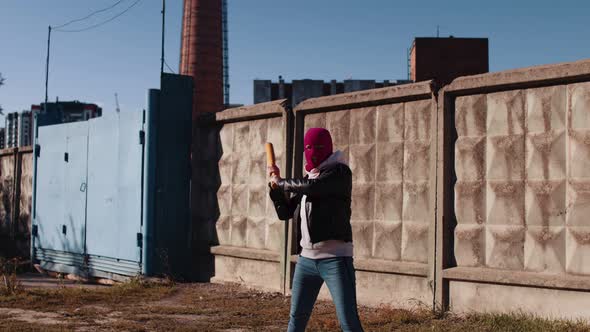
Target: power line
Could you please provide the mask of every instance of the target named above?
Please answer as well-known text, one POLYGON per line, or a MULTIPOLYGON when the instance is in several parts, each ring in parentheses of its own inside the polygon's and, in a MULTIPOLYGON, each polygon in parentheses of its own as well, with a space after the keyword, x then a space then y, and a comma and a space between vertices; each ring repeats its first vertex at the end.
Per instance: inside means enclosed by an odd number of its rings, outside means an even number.
POLYGON ((81 32, 93 29, 108 23, 123 15, 134 7, 140 2, 143 0, 136 0, 136 1, 123 11, 122 12, 107 20, 102 22, 82 29, 72 30, 57 30, 55 31, 64 32, 81 32))
POLYGON ((76 22, 79 22, 87 19, 99 13, 107 11, 115 7, 119 4, 126 0, 120 0, 108 7, 95 11, 84 17, 77 19, 72 20, 63 24, 58 26, 52 27, 54 29, 59 29, 76 22))
POLYGON ((165 60, 164 59, 164 63, 165 65, 168 69, 169 70, 173 73, 175 74, 175 71, 169 66, 165 60))

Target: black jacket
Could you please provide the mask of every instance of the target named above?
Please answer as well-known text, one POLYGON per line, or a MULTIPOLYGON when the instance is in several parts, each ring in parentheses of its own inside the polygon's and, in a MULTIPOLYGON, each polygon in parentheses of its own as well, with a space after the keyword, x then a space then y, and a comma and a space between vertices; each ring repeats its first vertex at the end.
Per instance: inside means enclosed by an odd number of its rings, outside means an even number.
POLYGON ((338 164, 330 168, 322 171, 317 179, 283 179, 278 182, 278 189, 270 189, 270 195, 280 220, 287 220, 293 216, 297 226, 300 220, 300 207, 302 196, 307 194, 306 207, 309 234, 313 244, 328 240, 342 240, 346 242, 352 242, 352 231, 350 222, 351 210, 352 172, 346 164, 338 164), (285 192, 294 194, 290 198, 286 198, 285 192))

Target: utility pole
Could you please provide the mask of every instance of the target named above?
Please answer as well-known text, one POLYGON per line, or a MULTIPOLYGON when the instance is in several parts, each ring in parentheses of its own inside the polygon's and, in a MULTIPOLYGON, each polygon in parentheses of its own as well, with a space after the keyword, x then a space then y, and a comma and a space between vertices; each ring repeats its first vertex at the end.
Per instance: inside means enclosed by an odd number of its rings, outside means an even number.
POLYGON ((118 94, 116 92, 115 94, 116 110, 117 113, 120 113, 120 107, 118 98, 118 94))
POLYGON ((164 63, 165 55, 164 51, 165 41, 165 0, 162 0, 162 12, 161 10, 162 16, 162 33, 161 40, 162 38, 161 44, 162 42, 161 49, 161 72, 160 70, 161 76, 164 71, 164 63))
POLYGON ((48 30, 47 49, 46 63, 45 88, 45 97, 44 112, 47 112, 48 94, 48 83, 49 67, 50 51, 51 31, 51 26, 48 26, 48 30))

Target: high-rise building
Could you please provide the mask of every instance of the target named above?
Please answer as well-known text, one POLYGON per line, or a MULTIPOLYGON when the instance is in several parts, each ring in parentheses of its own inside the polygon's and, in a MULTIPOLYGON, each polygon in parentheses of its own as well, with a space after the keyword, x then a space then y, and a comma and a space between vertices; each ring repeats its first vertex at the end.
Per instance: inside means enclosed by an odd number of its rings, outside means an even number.
POLYGON ((28 146, 32 145, 32 133, 33 120, 31 111, 24 111, 20 113, 16 112, 7 114, 5 118, 5 126, 3 136, 2 134, 4 148, 10 148, 28 146))
POLYGON ((5 128, 0 128, 0 149, 4 149, 6 148, 5 143, 5 128))
POLYGON ((53 102, 47 103, 47 107, 45 110, 45 104, 35 105, 31 105, 31 111, 38 113, 37 120, 39 126, 49 125, 87 120, 96 117, 102 116, 102 109, 95 104, 89 104, 77 101, 57 101, 53 102))
POLYGON ((18 119, 18 130, 17 143, 18 147, 29 146, 33 144, 32 140, 33 136, 33 119, 31 111, 24 111, 19 114, 18 119))
POLYGON ((14 112, 12 113, 8 113, 5 117, 5 148, 12 148, 18 146, 18 122, 19 112, 14 112))

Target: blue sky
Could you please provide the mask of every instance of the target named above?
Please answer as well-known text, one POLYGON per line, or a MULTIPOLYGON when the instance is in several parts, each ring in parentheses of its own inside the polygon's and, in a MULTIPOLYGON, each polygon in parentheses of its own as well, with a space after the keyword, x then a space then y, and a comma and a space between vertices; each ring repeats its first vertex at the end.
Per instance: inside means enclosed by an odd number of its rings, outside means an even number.
MULTIPOLYGON (((590 1, 502 0, 484 2, 469 0, 427 1, 362 0, 229 0, 229 30, 231 102, 250 104, 252 100, 252 80, 256 78, 276 79, 281 74, 288 80, 305 78, 326 79, 402 79, 407 77, 406 52, 414 37, 436 36, 436 25, 440 25, 440 36, 473 37, 488 37, 490 49, 490 70, 494 71, 590 58, 589 23, 590 1)), ((144 108, 146 89, 158 87, 160 48, 160 0, 142 0, 138 5, 116 20, 97 29, 79 33, 53 33, 49 99, 69 100, 74 99, 102 104, 105 112, 115 111, 114 92, 118 93, 123 111, 144 108)), ((0 103, 6 111, 19 111, 43 100, 47 26, 60 24, 113 4, 116 0, 2 0, 0 6, 0 71, 6 79, 6 85, 0 88, 0 103)), ((167 0, 166 60, 173 70, 178 70, 182 0, 167 0)), ((82 28, 110 17, 135 1, 126 0, 115 10, 69 27, 82 28)))

